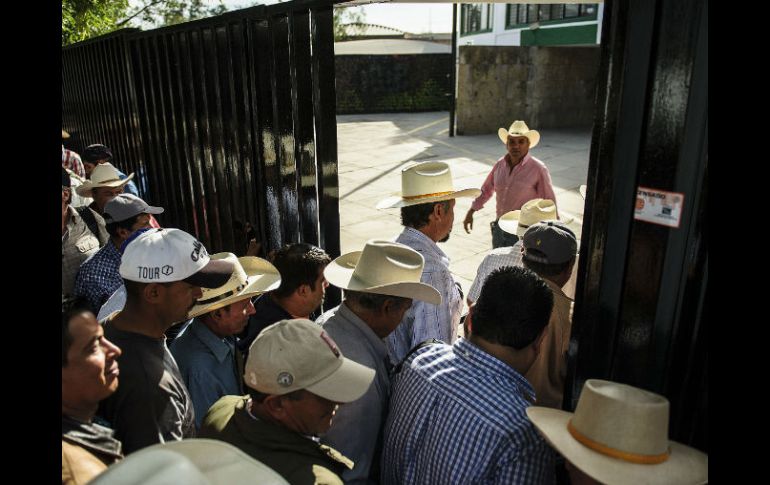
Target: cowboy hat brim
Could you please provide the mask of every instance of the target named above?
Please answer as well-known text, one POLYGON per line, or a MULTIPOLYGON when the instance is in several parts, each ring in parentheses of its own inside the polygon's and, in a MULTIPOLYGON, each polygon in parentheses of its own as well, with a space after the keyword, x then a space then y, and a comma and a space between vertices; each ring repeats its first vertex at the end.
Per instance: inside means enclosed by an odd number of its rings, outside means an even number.
MULTIPOLYGON (((521 225, 519 220, 521 212, 519 209, 505 214, 498 219, 498 226, 506 233, 515 235, 521 238, 530 226, 525 227, 521 225)), ((564 211, 560 211, 560 219, 546 219, 543 221, 552 220, 557 220, 568 226, 575 234, 579 241, 582 231, 582 219, 575 216, 564 211)))
POLYGON ((596 452, 576 440, 567 429, 568 422, 573 417, 573 413, 542 407, 533 406, 526 409, 529 418, 553 448, 576 467, 601 483, 609 485, 672 483, 700 484, 708 482, 708 456, 702 452, 673 441, 669 441, 671 455, 667 461, 654 465, 632 463, 596 452))
POLYGON ((269 267, 258 258, 251 260, 247 257, 240 257, 239 261, 247 275, 247 285, 240 292, 208 304, 196 304, 188 313, 187 318, 193 318, 201 315, 224 307, 228 305, 275 289, 280 285, 281 279, 280 275, 271 264, 269 267))
POLYGON ((531 149, 538 145, 540 139, 540 135, 538 131, 534 130, 530 130, 526 132, 520 134, 516 133, 511 133, 504 128, 499 128, 498 135, 501 140, 505 144, 507 144, 507 139, 509 135, 514 136, 523 136, 528 138, 530 142, 529 148, 531 149))
POLYGON ((442 201, 460 198, 477 198, 481 193, 481 189, 465 189, 446 194, 428 197, 421 197, 409 199, 406 199, 399 195, 389 197, 380 201, 376 206, 377 209, 398 208, 422 204, 442 201))
POLYGON ((62 139, 66 139, 70 138, 70 134, 66 131, 63 128, 62 131, 62 139))
POLYGON ((442 300, 440 293, 430 285, 420 282, 403 281, 395 282, 385 285, 371 286, 360 280, 353 275, 357 263, 363 251, 356 251, 341 256, 332 261, 324 270, 324 275, 329 283, 339 288, 354 291, 409 298, 422 301, 436 305, 440 304, 442 300))
POLYGON ((94 188, 107 187, 113 188, 123 186, 133 179, 135 174, 132 173, 125 178, 125 179, 107 182, 93 183, 93 181, 89 179, 81 185, 76 188, 77 194, 83 197, 92 197, 92 191, 94 188))

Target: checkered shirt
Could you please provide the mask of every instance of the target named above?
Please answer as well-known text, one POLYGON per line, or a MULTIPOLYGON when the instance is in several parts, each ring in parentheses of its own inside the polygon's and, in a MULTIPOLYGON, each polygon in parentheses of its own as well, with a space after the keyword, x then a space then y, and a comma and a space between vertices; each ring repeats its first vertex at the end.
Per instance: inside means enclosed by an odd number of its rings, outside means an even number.
POLYGON ((113 243, 109 242, 82 264, 75 280, 74 293, 87 299, 95 314, 107 300, 123 283, 119 270, 122 256, 113 243))

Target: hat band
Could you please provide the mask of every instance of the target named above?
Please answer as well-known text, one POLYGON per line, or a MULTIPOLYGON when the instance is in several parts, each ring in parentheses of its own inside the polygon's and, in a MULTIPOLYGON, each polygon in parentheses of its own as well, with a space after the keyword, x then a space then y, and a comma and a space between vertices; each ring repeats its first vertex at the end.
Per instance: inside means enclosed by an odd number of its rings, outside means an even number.
POLYGON ((570 420, 567 425, 568 430, 572 436, 580 443, 597 452, 618 459, 637 464, 659 464, 667 461, 670 455, 670 451, 656 455, 648 455, 632 453, 612 448, 597 442, 580 433, 572 424, 572 420, 570 420))
POLYGON ((413 200, 417 199, 433 197, 446 195, 454 193, 454 191, 450 190, 451 191, 433 193, 414 196, 402 196, 402 199, 409 200, 413 200))
POLYGON ((116 182, 121 180, 118 178, 114 178, 112 179, 104 180, 96 182, 91 181, 93 182, 92 183, 98 184, 102 184, 116 182))
POLYGON ((227 298, 238 293, 244 289, 248 285, 245 283, 232 290, 224 293, 208 299, 204 300, 199 300, 195 303, 198 305, 205 305, 219 301, 227 298))

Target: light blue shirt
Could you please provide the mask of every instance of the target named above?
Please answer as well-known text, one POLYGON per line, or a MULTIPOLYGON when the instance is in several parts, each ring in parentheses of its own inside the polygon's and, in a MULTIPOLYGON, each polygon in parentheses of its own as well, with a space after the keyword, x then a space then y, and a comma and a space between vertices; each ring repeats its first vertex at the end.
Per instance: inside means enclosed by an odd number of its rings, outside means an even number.
POLYGON ((433 338, 452 344, 456 339, 458 326, 460 322, 462 307, 462 298, 449 269, 449 257, 427 236, 418 230, 406 227, 395 241, 406 245, 419 252, 426 259, 421 281, 435 288, 441 294, 442 302, 438 305, 416 300, 412 306, 406 313, 399 326, 386 339, 389 354, 393 365, 398 365, 413 347, 426 340, 433 338))
POLYGON ((339 451, 354 462, 354 468, 343 472, 342 477, 347 485, 373 483, 368 481, 371 466, 379 451, 377 444, 381 439, 380 435, 390 394, 390 384, 387 349, 383 340, 378 337, 369 326, 348 308, 344 303, 326 312, 315 321, 322 324, 325 331, 334 340, 345 357, 376 371, 375 378, 366 393, 358 400, 341 405, 336 412, 331 429, 321 438, 321 442, 339 451))
POLYGON ((195 413, 196 428, 200 428, 201 424, 209 409, 220 397, 227 395, 242 395, 242 390, 236 368, 234 341, 232 337, 219 338, 200 321, 196 317, 185 331, 172 342, 170 349, 176 361, 192 400, 195 413))
POLYGON ((440 344, 429 345, 416 351, 393 377, 390 410, 384 429, 383 467, 381 478, 382 485, 421 484, 449 485, 482 484, 551 484, 554 479, 554 453, 529 420, 526 411, 534 392, 528 381, 513 368, 464 339, 460 339, 452 346, 440 344))

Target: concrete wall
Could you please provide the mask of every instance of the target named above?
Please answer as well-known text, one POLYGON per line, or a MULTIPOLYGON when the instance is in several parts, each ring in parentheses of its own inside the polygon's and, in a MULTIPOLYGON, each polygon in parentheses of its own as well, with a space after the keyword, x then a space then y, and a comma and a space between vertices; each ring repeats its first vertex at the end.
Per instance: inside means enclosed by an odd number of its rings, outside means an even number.
POLYGON ((417 54, 413 55, 335 55, 337 114, 392 112, 435 111, 449 110, 450 104, 450 87, 449 78, 451 66, 451 54, 417 54))
POLYGON ((595 92, 600 50, 599 46, 579 47, 459 46, 459 59, 456 126, 458 135, 471 134, 495 133, 499 127, 508 127, 515 119, 522 119, 533 129, 547 128, 590 127, 593 121, 595 92))

